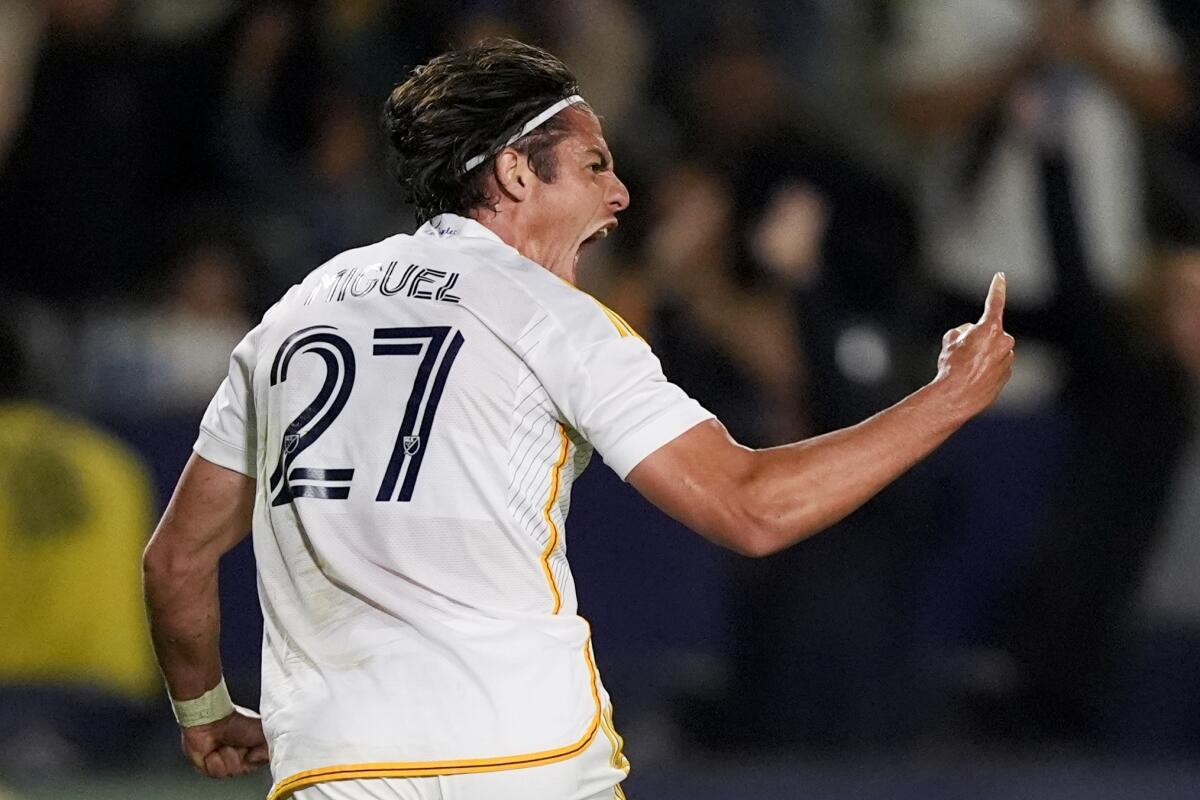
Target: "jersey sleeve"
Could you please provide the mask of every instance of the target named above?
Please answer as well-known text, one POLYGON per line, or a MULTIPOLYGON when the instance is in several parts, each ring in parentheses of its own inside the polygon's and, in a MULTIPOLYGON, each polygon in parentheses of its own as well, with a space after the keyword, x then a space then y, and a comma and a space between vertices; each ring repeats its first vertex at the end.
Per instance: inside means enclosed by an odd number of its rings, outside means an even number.
POLYGON ((201 421, 199 435, 193 447, 194 451, 208 461, 251 477, 257 477, 257 428, 254 408, 252 379, 256 356, 256 328, 244 338, 231 354, 228 373, 212 399, 201 421))
POLYGON ((524 359, 538 376, 567 423, 590 442, 622 480, 648 455, 713 415, 664 376, 660 362, 647 345, 621 319, 588 296, 581 293, 566 315, 545 312, 532 320, 521 340, 524 359))

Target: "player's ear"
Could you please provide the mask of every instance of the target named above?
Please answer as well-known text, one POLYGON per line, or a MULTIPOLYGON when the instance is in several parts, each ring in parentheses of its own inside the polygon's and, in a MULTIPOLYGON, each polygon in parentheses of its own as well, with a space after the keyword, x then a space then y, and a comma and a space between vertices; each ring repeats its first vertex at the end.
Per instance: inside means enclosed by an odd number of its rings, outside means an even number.
POLYGON ((524 200, 528 197, 533 174, 525 155, 510 147, 501 151, 496 157, 494 163, 494 173, 500 190, 514 200, 519 202, 524 200))

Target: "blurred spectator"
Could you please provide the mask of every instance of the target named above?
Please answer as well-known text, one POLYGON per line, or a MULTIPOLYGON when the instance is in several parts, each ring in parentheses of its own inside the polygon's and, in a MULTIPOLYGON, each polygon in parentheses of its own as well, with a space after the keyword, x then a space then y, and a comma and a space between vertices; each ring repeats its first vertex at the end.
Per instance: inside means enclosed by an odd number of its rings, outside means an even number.
MULTIPOLYGON (((793 440, 807 430, 800 344, 788 298, 764 281, 749 283, 739 279, 737 266, 739 225, 728 184, 708 165, 685 163, 665 174, 643 202, 652 209, 646 234, 622 264, 621 253, 616 254, 617 271, 602 294, 637 329, 650 339, 667 375, 717 415, 739 441, 759 446, 793 440)), ((732 684, 707 686, 695 697, 683 700, 683 721, 690 735, 716 747, 732 747, 747 740, 747 718, 760 713, 756 692, 742 683, 743 652, 722 649, 717 655, 719 670, 728 666, 732 684), (747 715, 733 707, 732 699, 755 703, 747 715)), ((727 553, 712 548, 695 556, 697 563, 709 565, 696 571, 721 575, 719 585, 736 579, 737 566, 727 553)), ((738 618, 721 631, 712 631, 735 647, 756 635, 738 618)), ((684 662, 659 668, 668 682, 689 672, 684 662)), ((583 275, 593 282, 596 265, 589 264, 583 275)), ((821 224, 819 220, 809 232, 819 241, 821 224)))
POLYGON ((235 190, 251 193, 256 201, 291 196, 296 187, 290 172, 292 162, 311 144, 318 122, 314 101, 326 81, 325 65, 321 61, 312 15, 286 2, 271 2, 253 5, 234 26, 232 51, 227 62, 218 133, 220 157, 225 178, 235 190))
POLYGON ((41 19, 32 5, 22 0, 0 0, 0 165, 5 162, 9 144, 14 133, 26 112, 33 69, 40 37, 41 19))
POLYGON ((187 42, 206 37, 214 32, 230 17, 234 14, 242 0, 133 0, 130 14, 132 26, 142 35, 157 42, 168 43, 187 42))
POLYGON ((584 96, 604 122, 606 137, 619 141, 635 139, 644 133, 642 100, 651 54, 649 36, 643 21, 631 3, 624 0, 553 0, 549 2, 542 0, 541 4, 553 27, 551 49, 570 65, 580 82, 584 96))
POLYGON ((127 448, 85 422, 24 399, 20 356, 8 331, 0 332, 0 360, 7 365, 0 388, 0 638, 0 772, 10 775, 24 771, 51 773, 60 767, 121 763, 134 753, 145 704, 158 690, 157 672, 151 656, 140 594, 139 555, 152 529, 152 495, 143 465, 127 448))
MULTIPOLYGON (((687 77, 680 119, 691 167, 668 172, 640 260, 651 289, 654 344, 668 374, 720 415, 740 442, 774 444, 858 421, 903 395, 904 315, 900 293, 914 253, 913 229, 905 202, 886 180, 860 166, 796 114, 778 63, 751 42, 735 38, 714 44, 687 77)), ((827 536, 774 559, 729 565, 733 611, 729 626, 732 681, 712 705, 699 701, 687 720, 692 734, 714 747, 786 741, 838 742, 879 741, 895 733, 895 690, 904 670, 881 668, 897 660, 896 571, 907 536, 878 524, 889 516, 908 520, 901 494, 892 493, 827 536)), ((627 299, 615 299, 618 309, 640 318, 627 299)))
MULTIPOLYGON (((717 412, 740 441, 769 445, 857 420, 901 396, 902 314, 897 292, 912 255, 912 232, 903 203, 883 180, 858 170, 839 152, 788 125, 787 101, 772 63, 747 49, 716 52, 694 80, 693 145, 701 161, 668 173, 653 194, 654 211, 634 275, 618 282, 613 304, 651 334, 667 374, 717 412)), ((831 533, 773 560, 730 563, 729 685, 684 705, 688 733, 717 748, 791 741, 834 743, 881 741, 898 736, 906 675, 898 648, 903 639, 896 573, 908 538, 894 520, 914 521, 905 490, 890 493, 831 533)))
POLYGON ((738 285, 735 268, 737 224, 728 186, 708 168, 685 164, 664 177, 656 191, 654 224, 634 267, 615 288, 613 302, 635 327, 650 335, 667 374, 723 419, 737 440, 758 446, 794 440, 805 429, 801 386, 803 368, 795 328, 786 299, 762 286, 738 285))
MULTIPOLYGON (((1200 442, 1193 431, 1172 481, 1167 514, 1164 518, 1165 534, 1148 573, 1146 601, 1151 613, 1160 618, 1185 623, 1200 636, 1200 583, 1195 579, 1200 572, 1200 442)), ((1200 409, 1200 246, 1174 248, 1165 257, 1157 300, 1162 330, 1172 350, 1189 376, 1193 420, 1200 409)))
MULTIPOLYGON (((636 4, 654 40, 653 59, 647 84, 649 116, 639 115, 638 134, 668 141, 653 120, 653 112, 667 110, 678 118, 687 104, 680 80, 732 40, 744 41, 763 56, 779 65, 778 79, 788 107, 787 114, 833 134, 842 149, 862 156, 894 158, 892 138, 881 134, 877 72, 872 68, 877 53, 876 8, 880 0, 746 0, 735 5, 711 0, 660 0, 636 4)), ((691 135, 686 126, 675 135, 684 141, 691 135)))
POLYGON ((405 212, 392 191, 378 151, 375 120, 345 99, 331 96, 322 105, 324 111, 314 139, 294 173, 276 187, 291 185, 295 193, 255 212, 259 218, 260 248, 267 256, 276 295, 332 256, 347 249, 372 243, 411 225, 411 215, 405 212))
POLYGON ((1149 0, 916 0, 895 7, 898 39, 891 63, 902 118, 927 146, 920 170, 919 199, 926 238, 926 264, 937 295, 930 335, 976 317, 979 296, 994 271, 1007 271, 1010 287, 1007 320, 1020 345, 1016 371, 995 412, 964 431, 936 458, 948 483, 947 499, 962 498, 962 515, 948 521, 945 542, 930 561, 926 634, 932 645, 967 646, 1000 643, 1017 659, 1020 701, 1006 701, 1003 725, 1020 734, 1079 736, 1095 730, 1097 700, 1112 667, 1115 623, 1124 607, 1153 530, 1179 415, 1175 385, 1161 359, 1145 353, 1127 325, 1123 292, 1133 281, 1146 249, 1140 126, 1174 119, 1184 101, 1176 44, 1149 0), (1031 578, 1022 588, 1015 577, 1036 549, 1031 578), (1004 596, 1019 589, 1006 619, 1000 609, 1004 596))
POLYGON ((763 34, 760 38, 774 52, 786 75, 788 94, 805 116, 819 121, 820 127, 836 136, 842 148, 863 158, 896 159, 895 138, 881 134, 886 128, 886 104, 883 100, 876 62, 879 56, 876 0, 757 0, 763 7, 763 34))
POLYGON ((314 22, 296 9, 271 2, 248 15, 234 53, 224 105, 220 137, 225 169, 250 220, 256 246, 267 261, 267 293, 272 299, 313 268, 344 249, 373 242, 400 229, 408 221, 390 189, 380 151, 374 112, 368 115, 348 92, 324 86, 326 67, 318 58, 307 66, 310 84, 299 84, 289 73, 289 63, 312 41, 314 22))
POLYGON ((622 162, 630 164, 630 147, 641 155, 647 139, 655 140, 655 110, 644 105, 644 90, 652 55, 649 32, 635 3, 622 0, 490 0, 465 4, 464 12, 454 19, 448 33, 452 46, 466 46, 488 37, 513 37, 548 48, 568 64, 579 79, 582 94, 604 122, 605 134, 610 143, 624 142, 622 162))
MULTIPOLYGON (((77 312, 84 304, 137 293, 152 263, 147 245, 158 212, 166 205, 174 176, 169 173, 183 161, 172 152, 190 140, 181 130, 174 136, 170 124, 179 121, 160 78, 169 74, 160 58, 131 37, 122 0, 50 0, 44 4, 44 31, 29 91, 28 106, 0 172, 0 284, 7 292, 39 299, 62 311, 77 312)), ((202 110, 191 106, 186 112, 203 119, 202 110)))
POLYGON ((906 201, 886 179, 861 166, 839 143, 811 124, 810 119, 796 112, 778 63, 751 42, 734 39, 717 43, 687 78, 685 85, 687 103, 679 119, 689 136, 684 153, 718 171, 729 185, 737 221, 734 245, 742 256, 738 266, 744 277, 770 268, 756 263, 754 253, 747 253, 754 222, 762 217, 781 189, 792 186, 809 193, 828 213, 819 250, 820 274, 834 293, 854 309, 882 316, 899 313, 897 303, 914 251, 913 227, 906 201))
POLYGON ((230 239, 210 238, 202 233, 184 246, 168 277, 167 291, 157 306, 149 308, 131 307, 94 315, 89 322, 84 355, 85 406, 93 413, 109 419, 136 415, 144 418, 148 408, 161 417, 193 415, 204 408, 227 371, 227 354, 250 328, 247 276, 251 271, 245 254, 230 239))
POLYGON ((901 7, 897 50, 893 63, 901 117, 928 143, 928 157, 922 167, 921 202, 929 242, 927 260, 937 286, 950 296, 970 301, 995 271, 1008 270, 1016 309, 1046 307, 1066 277, 1059 241, 1068 223, 1059 212, 1050 223, 1046 219, 1052 199, 1042 185, 1071 179, 1079 241, 1088 277, 1107 293, 1129 286, 1145 245, 1137 122, 1153 123, 1171 118, 1183 105, 1176 45, 1148 2, 1140 0, 1042 0, 1035 4, 996 0, 954 0, 950 2, 912 2, 901 7))
MULTIPOLYGON (((1152 221, 1157 234, 1165 240, 1194 241, 1200 237, 1200 204, 1196 200, 1200 195, 1200 108, 1193 102, 1185 106, 1172 125, 1153 132, 1147 156, 1150 180, 1152 221)), ((1157 0, 1165 19, 1181 44, 1182 63, 1192 98, 1200 95, 1200 6, 1191 0, 1157 0)))
POLYGON ((1158 330, 1188 375, 1192 426, 1183 436, 1183 454, 1168 482, 1167 509, 1162 520, 1162 535, 1147 568, 1135 623, 1132 656, 1126 670, 1127 685, 1132 688, 1116 722, 1119 735, 1141 747, 1200 749, 1200 581, 1200 464, 1200 436, 1194 423, 1200 413, 1200 246, 1174 246, 1165 252, 1150 302, 1158 330))
POLYGON ((462 12, 453 5, 420 2, 416 0, 321 0, 316 4, 319 31, 337 77, 353 97, 370 98, 372 106, 379 104, 412 67, 433 57, 448 38, 448 29, 462 12))

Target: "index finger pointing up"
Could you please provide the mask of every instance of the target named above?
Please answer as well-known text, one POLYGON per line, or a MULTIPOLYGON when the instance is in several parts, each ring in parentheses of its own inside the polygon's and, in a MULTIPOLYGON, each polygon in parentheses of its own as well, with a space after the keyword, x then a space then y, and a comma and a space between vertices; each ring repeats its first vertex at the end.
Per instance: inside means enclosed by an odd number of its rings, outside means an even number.
POLYGON ((979 321, 980 325, 991 320, 1003 325, 1003 315, 1006 299, 1007 281, 1004 272, 997 272, 993 278, 985 302, 983 313, 979 321))

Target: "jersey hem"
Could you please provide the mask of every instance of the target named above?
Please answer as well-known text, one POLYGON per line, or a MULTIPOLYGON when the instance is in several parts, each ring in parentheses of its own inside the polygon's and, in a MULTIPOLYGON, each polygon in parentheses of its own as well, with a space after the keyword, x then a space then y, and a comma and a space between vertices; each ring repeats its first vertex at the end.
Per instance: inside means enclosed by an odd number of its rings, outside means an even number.
POLYGON ((591 688, 596 711, 582 738, 566 746, 533 753, 474 759, 462 759, 428 762, 381 762, 321 767, 296 773, 278 782, 268 796, 268 800, 288 800, 296 792, 321 783, 348 780, 418 777, 491 772, 547 765, 567 760, 578 755, 588 747, 601 727, 603 715, 603 705, 600 698, 598 677, 589 636, 583 648, 591 680, 591 688))
POLYGON ((692 399, 690 402, 670 409, 626 434, 618 447, 611 448, 610 452, 602 454, 607 465, 624 481, 639 463, 654 452, 701 423, 714 418, 713 414, 692 399))
POLYGON ((256 477, 256 471, 253 465, 247 464, 249 454, 247 450, 225 441, 202 426, 199 431, 199 435, 193 446, 193 451, 207 460, 217 465, 251 477, 256 477))

